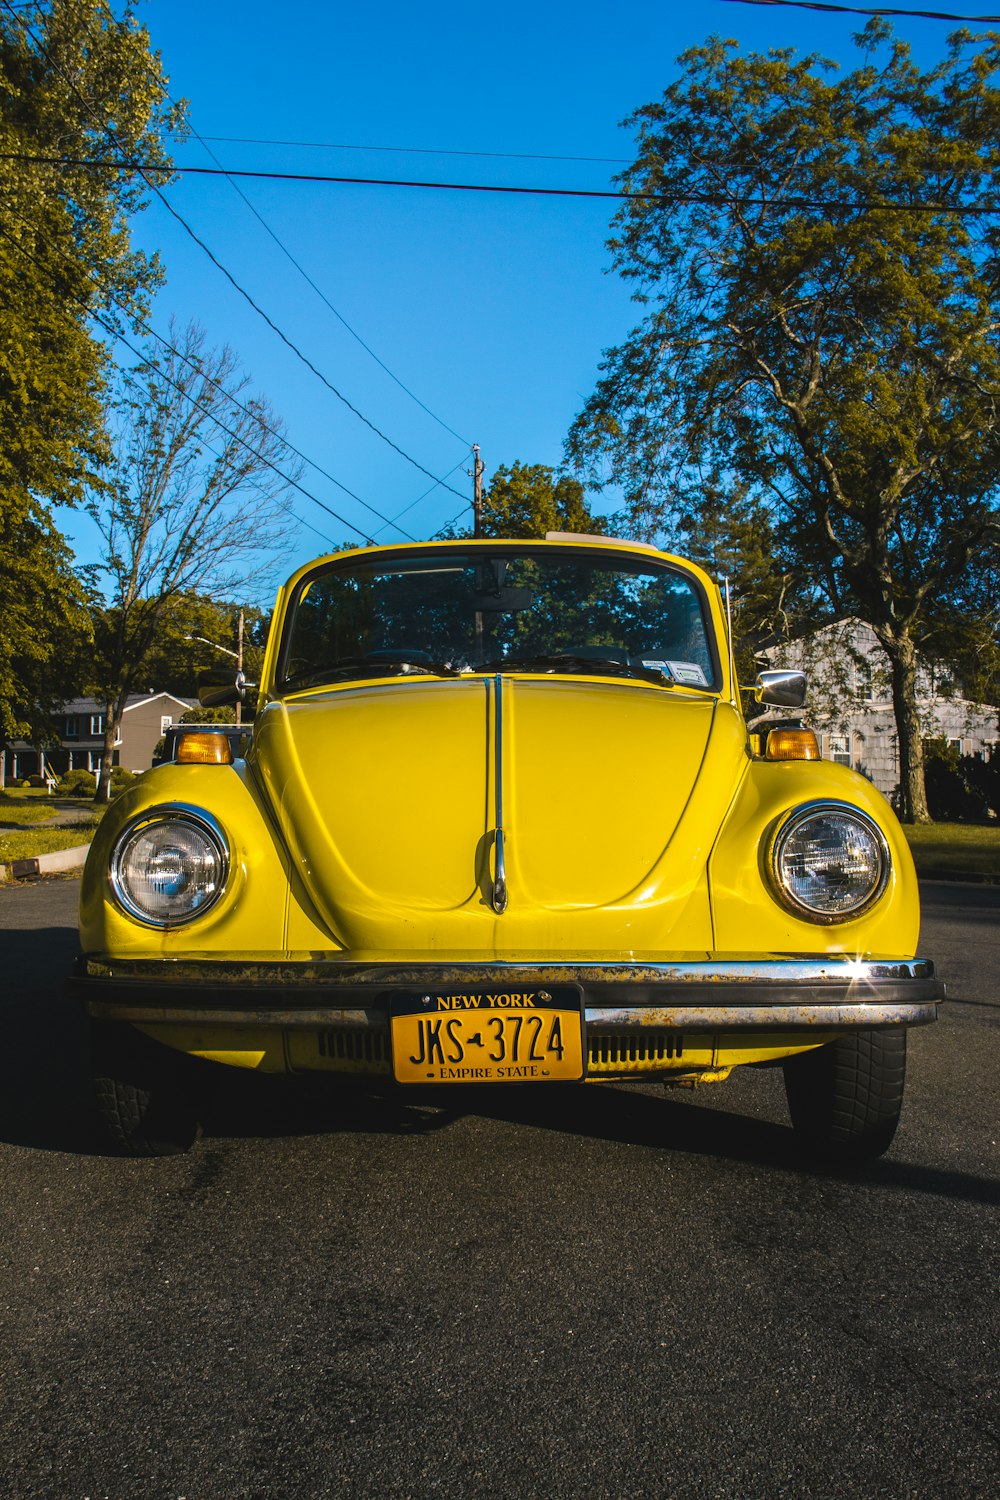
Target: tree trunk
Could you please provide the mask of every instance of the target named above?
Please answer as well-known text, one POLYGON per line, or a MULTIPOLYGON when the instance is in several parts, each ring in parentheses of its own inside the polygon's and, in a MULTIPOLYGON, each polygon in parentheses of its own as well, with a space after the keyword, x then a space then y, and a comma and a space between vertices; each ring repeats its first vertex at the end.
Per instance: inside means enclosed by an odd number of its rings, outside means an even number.
POLYGON ((115 744, 124 704, 120 699, 118 703, 106 703, 105 708, 105 723, 101 762, 95 793, 95 801, 105 803, 110 802, 110 788, 115 744))
POLYGON ((899 792, 901 821, 908 823, 931 823, 926 795, 922 730, 917 707, 917 655, 912 639, 905 634, 883 642, 890 658, 892 681, 892 695, 898 742, 900 775, 899 792))

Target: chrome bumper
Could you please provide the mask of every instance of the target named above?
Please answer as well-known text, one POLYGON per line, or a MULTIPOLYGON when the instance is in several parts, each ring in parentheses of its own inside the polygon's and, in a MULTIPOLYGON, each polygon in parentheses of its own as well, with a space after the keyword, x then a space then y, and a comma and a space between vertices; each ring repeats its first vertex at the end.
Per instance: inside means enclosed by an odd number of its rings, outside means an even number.
POLYGON ((391 997, 406 992, 460 993, 525 991, 548 984, 571 983, 581 986, 587 1028, 615 1033, 652 1028, 674 1031, 837 1030, 857 1027, 922 1025, 934 1021, 945 991, 928 960, 866 960, 796 957, 644 962, 554 958, 529 962, 418 958, 401 962, 336 959, 295 961, 125 960, 82 958, 66 986, 92 1017, 148 1024, 186 1024, 314 1029, 333 1026, 385 1031, 391 997))

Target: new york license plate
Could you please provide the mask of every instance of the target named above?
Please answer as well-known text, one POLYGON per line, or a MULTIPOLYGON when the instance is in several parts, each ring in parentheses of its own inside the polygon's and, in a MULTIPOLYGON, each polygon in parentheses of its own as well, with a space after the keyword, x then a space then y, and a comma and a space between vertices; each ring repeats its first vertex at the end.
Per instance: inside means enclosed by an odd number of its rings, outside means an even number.
POLYGON ((572 985, 521 991, 486 990, 459 993, 441 992, 399 995, 393 998, 390 1014, 394 1077, 404 1083, 472 1083, 525 1081, 580 1080, 584 1071, 582 992, 572 985))

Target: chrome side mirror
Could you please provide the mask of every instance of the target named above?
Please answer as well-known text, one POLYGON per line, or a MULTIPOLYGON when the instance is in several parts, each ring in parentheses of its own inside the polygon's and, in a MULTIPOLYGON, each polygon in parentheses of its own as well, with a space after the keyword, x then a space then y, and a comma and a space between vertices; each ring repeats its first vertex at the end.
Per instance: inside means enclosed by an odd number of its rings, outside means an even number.
POLYGON ((200 705, 205 708, 234 705, 245 701, 247 683, 242 671, 233 672, 230 668, 205 672, 198 676, 198 697, 200 705))
POLYGON ((807 681, 805 674, 799 671, 789 670, 762 671, 758 676, 753 691, 756 702, 789 708, 797 708, 803 705, 806 699, 807 681))

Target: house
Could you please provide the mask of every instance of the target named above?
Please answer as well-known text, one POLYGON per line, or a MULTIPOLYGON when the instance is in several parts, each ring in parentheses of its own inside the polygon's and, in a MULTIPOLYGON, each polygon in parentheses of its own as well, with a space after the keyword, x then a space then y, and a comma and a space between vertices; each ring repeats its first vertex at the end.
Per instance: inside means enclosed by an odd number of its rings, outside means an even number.
MULTIPOLYGON (((850 766, 864 775, 890 799, 899 784, 899 752, 892 701, 890 664, 870 626, 851 618, 764 652, 769 666, 803 670, 808 678, 808 694, 802 720, 816 731, 823 757, 850 766)), ((918 673, 918 710, 925 739, 944 739, 962 754, 986 755, 1000 740, 1000 709, 963 698, 950 672, 933 664, 924 664, 918 673)))
MULTIPOLYGON (((15 741, 0 754, 0 785, 49 772, 58 776, 71 769, 97 770, 100 764, 105 728, 105 705, 92 698, 79 698, 64 704, 54 720, 59 739, 57 743, 41 749, 24 741, 15 741)), ((138 773, 150 768, 155 747, 166 731, 186 711, 196 705, 194 700, 163 692, 128 697, 115 747, 114 762, 138 773)))

